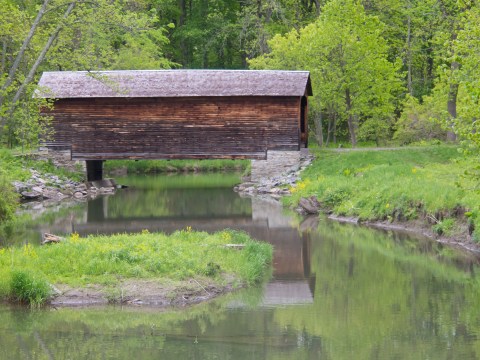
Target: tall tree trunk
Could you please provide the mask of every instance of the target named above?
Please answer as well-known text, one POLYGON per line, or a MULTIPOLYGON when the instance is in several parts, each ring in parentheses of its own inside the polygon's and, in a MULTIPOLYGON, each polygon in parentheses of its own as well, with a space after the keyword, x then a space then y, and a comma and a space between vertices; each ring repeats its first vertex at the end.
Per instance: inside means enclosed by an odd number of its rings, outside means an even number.
POLYGON ((320 14, 320 1, 318 0, 313 0, 311 1, 315 4, 316 14, 317 18, 320 14))
POLYGON ((2 49, 1 62, 0 73, 2 73, 3 74, 5 72, 6 64, 7 43, 6 39, 5 38, 2 43, 2 49))
MULTIPOLYGON (((60 32, 63 27, 63 21, 70 15, 74 8, 77 2, 71 2, 64 14, 62 19, 54 31, 50 36, 41 52, 38 56, 35 62, 31 68, 28 74, 18 89, 9 107, 8 115, 11 116, 15 108, 17 103, 27 87, 33 79, 38 68, 43 61, 48 51, 60 32)), ((5 123, 5 118, 0 121, 0 126, 3 126, 5 123)))
POLYGON ((410 95, 413 95, 412 74, 412 61, 411 40, 411 17, 409 13, 407 20, 407 54, 406 52, 407 60, 407 88, 410 95))
POLYGON ((346 109, 348 116, 347 122, 350 135, 350 136, 352 147, 356 147, 357 142, 356 135, 356 122, 355 118, 351 112, 352 105, 351 104, 351 96, 349 88, 348 87, 345 91, 346 109))
MULTIPOLYGON (((178 0, 178 4, 180 11, 178 21, 178 28, 179 28, 183 27, 186 23, 187 15, 187 7, 186 0, 178 0)), ((180 50, 182 54, 182 65, 185 67, 189 67, 190 63, 189 59, 188 58, 188 49, 186 41, 184 37, 183 36, 180 40, 180 50)))
POLYGON ((336 144, 337 144, 337 136, 336 138, 337 130, 337 114, 335 111, 334 115, 333 132, 333 143, 336 144))
POLYGON ((332 134, 333 122, 334 120, 332 116, 329 116, 328 126, 327 133, 327 137, 325 143, 327 148, 330 142, 331 132, 332 134))
POLYGON ((268 52, 267 35, 265 29, 265 24, 269 23, 270 19, 263 13, 263 7, 262 0, 257 0, 257 22, 258 40, 258 44, 259 54, 256 56, 264 54, 268 52))
MULTIPOLYGON (((15 75, 20 65, 23 58, 24 54, 28 47, 43 17, 47 10, 47 6, 50 0, 44 0, 42 5, 30 29, 28 34, 23 43, 10 69, 7 77, 4 83, 0 92, 0 107, 2 107, 4 100, 4 92, 13 82, 15 78, 15 75)), ((0 123, 2 123, 4 119, 0 119, 0 123)))
MULTIPOLYGON (((456 135, 451 128, 453 128, 453 122, 457 116, 457 98, 459 85, 455 82, 451 82, 449 86, 449 91, 448 95, 447 108, 449 115, 450 119, 449 120, 450 124, 449 125, 449 129, 447 132, 447 141, 456 141, 456 135)), ((459 69, 460 65, 458 62, 454 61, 451 66, 452 73, 459 69)))
POLYGON ((316 114, 315 115, 314 119, 315 127, 315 136, 320 147, 323 147, 323 137, 324 139, 323 131, 323 127, 322 112, 320 111, 316 114))
POLYGON ((426 59, 426 69, 423 82, 423 87, 431 88, 431 84, 433 84, 434 78, 434 53, 432 47, 430 45, 432 41, 431 37, 428 42, 429 46, 425 49, 426 59))

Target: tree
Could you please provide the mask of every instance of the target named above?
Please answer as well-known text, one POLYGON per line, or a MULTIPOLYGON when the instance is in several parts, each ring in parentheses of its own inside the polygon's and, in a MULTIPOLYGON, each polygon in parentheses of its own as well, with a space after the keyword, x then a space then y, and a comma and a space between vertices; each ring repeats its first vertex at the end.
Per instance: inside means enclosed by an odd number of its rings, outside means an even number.
POLYGON ((402 91, 400 68, 401 64, 397 61, 393 63, 387 60, 388 47, 386 41, 381 36, 384 26, 376 17, 367 15, 359 2, 352 0, 333 0, 324 7, 318 20, 299 31, 295 30, 283 36, 276 36, 269 43, 272 50, 267 54, 251 60, 251 68, 306 69, 311 72, 314 89, 314 97, 312 105, 314 115, 317 120, 317 136, 320 132, 322 114, 326 114, 329 119, 329 129, 337 127, 337 132, 342 130, 337 125, 346 126, 352 146, 356 146, 358 134, 364 139, 381 140, 390 134, 396 97, 402 91))
POLYGON ((454 61, 458 63, 456 70, 451 76, 454 77, 452 82, 458 85, 458 94, 457 98, 458 104, 458 112, 454 122, 454 128, 456 132, 464 140, 468 141, 468 148, 477 155, 480 155, 480 67, 479 63, 480 45, 480 6, 476 5, 465 12, 461 24, 461 28, 453 44, 454 61))
POLYGON ((41 100, 31 98, 35 87, 30 87, 41 70, 90 70, 120 68, 168 68, 173 64, 164 57, 162 49, 168 42, 164 27, 160 25, 156 14, 140 3, 102 0, 87 1, 83 0, 74 0, 67 2, 56 0, 44 0, 34 14, 28 9, 22 9, 12 0, 0 0, 5 6, 0 9, 0 20, 6 20, 0 24, 2 47, 2 71, 4 75, 0 81, 0 137, 12 144, 19 141, 18 133, 25 134, 26 124, 31 124, 29 139, 34 139, 39 126, 38 109, 39 104, 31 104, 41 100), (15 25, 26 19, 33 19, 28 31, 15 33, 15 25), (5 10, 12 12, 13 16, 6 15, 5 10))

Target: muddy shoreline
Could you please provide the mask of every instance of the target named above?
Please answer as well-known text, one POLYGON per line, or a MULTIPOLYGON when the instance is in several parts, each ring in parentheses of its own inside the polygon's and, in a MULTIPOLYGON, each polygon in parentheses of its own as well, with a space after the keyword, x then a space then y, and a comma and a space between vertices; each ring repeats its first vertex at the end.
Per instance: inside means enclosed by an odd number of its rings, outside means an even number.
POLYGON ((327 218, 338 222, 349 223, 376 229, 399 231, 422 236, 443 244, 446 244, 463 250, 467 250, 475 254, 480 254, 480 245, 472 240, 466 231, 464 234, 452 236, 440 236, 433 233, 430 225, 418 220, 419 221, 402 222, 376 221, 361 221, 357 218, 353 217, 344 217, 331 214, 326 216, 327 218))
POLYGON ((231 278, 224 286, 217 283, 201 280, 191 279, 180 282, 170 283, 160 280, 129 279, 120 282, 113 287, 93 284, 81 288, 64 285, 58 285, 54 286, 55 296, 48 302, 48 306, 53 307, 82 307, 115 305, 141 307, 141 306, 159 308, 182 307, 186 307, 211 300, 217 297, 239 289, 244 285, 235 285, 231 278))

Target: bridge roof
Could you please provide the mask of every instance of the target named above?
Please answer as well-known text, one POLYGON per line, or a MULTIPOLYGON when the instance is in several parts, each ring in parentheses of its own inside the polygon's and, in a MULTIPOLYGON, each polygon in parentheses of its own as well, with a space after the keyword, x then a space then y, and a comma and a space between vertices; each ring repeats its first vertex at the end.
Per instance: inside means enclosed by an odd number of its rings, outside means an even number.
POLYGON ((249 70, 121 70, 119 71, 70 71, 44 72, 39 82, 36 96, 46 98, 110 98, 163 97, 258 96, 294 96, 313 95, 308 71, 249 70))

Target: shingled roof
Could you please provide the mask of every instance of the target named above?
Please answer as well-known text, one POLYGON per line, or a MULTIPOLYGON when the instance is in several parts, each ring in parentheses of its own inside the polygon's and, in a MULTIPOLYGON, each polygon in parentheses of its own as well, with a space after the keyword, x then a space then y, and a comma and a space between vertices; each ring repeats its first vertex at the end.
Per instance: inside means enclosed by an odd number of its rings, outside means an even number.
POLYGON ((100 98, 123 97, 127 98, 142 97, 188 97, 211 96, 295 96, 312 95, 309 72, 303 71, 247 70, 123 70, 121 71, 75 71, 44 72, 39 82, 36 96, 46 98, 100 98))

